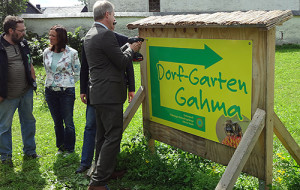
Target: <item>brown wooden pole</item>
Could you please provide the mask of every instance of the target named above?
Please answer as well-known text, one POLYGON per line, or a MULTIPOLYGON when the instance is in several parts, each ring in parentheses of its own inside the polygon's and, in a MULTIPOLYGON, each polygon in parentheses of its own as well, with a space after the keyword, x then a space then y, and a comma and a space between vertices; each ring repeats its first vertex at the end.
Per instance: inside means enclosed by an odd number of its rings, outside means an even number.
POLYGON ((277 115, 278 114, 274 113, 274 132, 278 138, 294 159, 297 163, 299 166, 300 164, 300 147, 288 131, 277 115))
POLYGON ((264 127, 265 123, 265 116, 266 114, 264 110, 258 109, 257 109, 245 133, 242 138, 242 139, 230 161, 217 186, 214 190, 229 190, 233 189, 234 185, 249 157, 264 127))
POLYGON ((266 85, 266 99, 265 103, 266 113, 266 126, 265 143, 266 141, 265 148, 265 189, 269 189, 269 185, 272 185, 273 169, 273 127, 274 99, 274 86, 275 64, 275 35, 276 29, 275 27, 270 30, 267 31, 267 42, 266 46, 267 50, 266 60, 267 58, 266 65, 266 78, 267 76, 266 85))

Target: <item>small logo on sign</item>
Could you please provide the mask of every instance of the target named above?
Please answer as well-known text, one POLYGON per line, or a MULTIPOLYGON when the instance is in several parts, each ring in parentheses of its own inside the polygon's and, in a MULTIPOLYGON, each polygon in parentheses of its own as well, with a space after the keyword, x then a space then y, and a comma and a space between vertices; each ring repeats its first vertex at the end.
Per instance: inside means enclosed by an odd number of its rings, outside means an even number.
POLYGON ((205 125, 202 124, 204 124, 203 120, 200 118, 199 117, 196 121, 198 127, 201 128, 205 125))

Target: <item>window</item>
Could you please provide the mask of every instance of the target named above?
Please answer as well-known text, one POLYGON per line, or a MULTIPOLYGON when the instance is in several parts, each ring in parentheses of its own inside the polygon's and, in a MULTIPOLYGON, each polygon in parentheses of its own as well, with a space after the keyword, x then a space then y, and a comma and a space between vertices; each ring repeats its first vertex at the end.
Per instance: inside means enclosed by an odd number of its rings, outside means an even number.
POLYGON ((149 12, 160 12, 160 0, 149 0, 149 12))

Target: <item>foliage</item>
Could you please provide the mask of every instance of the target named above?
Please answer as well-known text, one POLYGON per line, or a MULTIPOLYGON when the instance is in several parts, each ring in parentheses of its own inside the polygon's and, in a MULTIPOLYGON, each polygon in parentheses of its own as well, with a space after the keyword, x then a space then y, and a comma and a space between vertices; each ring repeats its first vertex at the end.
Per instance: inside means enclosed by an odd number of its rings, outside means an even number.
MULTIPOLYGON (((191 190, 214 189, 225 169, 223 166, 160 142, 155 143, 156 153, 149 152, 147 142, 143 134, 143 130, 142 125, 143 121, 141 108, 139 108, 123 135, 120 155, 118 161, 118 169, 128 169, 123 179, 117 180, 109 181, 109 187, 114 190, 122 189, 143 190, 159 190, 180 189, 191 190)), ((74 173, 76 169, 80 164, 80 158, 84 132, 85 122, 85 105, 80 101, 79 94, 79 82, 76 85, 76 97, 74 108, 74 122, 76 130, 76 140, 75 153, 68 156, 55 156, 57 149, 55 145, 55 134, 50 113, 47 108, 42 103, 42 94, 38 93, 34 98, 34 114, 36 118, 37 126, 36 134, 37 152, 43 157, 38 160, 24 160, 22 152, 23 147, 19 121, 16 112, 13 122, 12 132, 13 140, 13 158, 14 168, 10 168, 0 164, 0 184, 1 190, 22 189, 86 189, 90 179, 83 174, 78 175, 74 173)), ((298 144, 300 144, 299 122, 300 114, 299 110, 300 100, 300 83, 299 78, 300 74, 299 59, 300 53, 299 48, 286 48, 278 47, 276 54, 275 83, 275 111, 295 139, 298 144)), ((299 189, 300 173, 299 165, 294 161, 278 139, 274 136, 274 150, 273 185, 272 189, 288 189, 292 190, 299 189)), ((241 173, 233 189, 259 189, 258 180, 254 177, 241 173)), ((138 89, 140 84, 140 64, 134 64, 136 84, 136 89, 138 89)), ((38 77, 46 75, 42 66, 36 66, 38 77)), ((38 88, 43 90, 42 81, 38 88)), ((124 109, 128 106, 127 102, 124 109)))
POLYGON ((298 44, 282 44, 284 45, 280 45, 276 46, 276 50, 280 52, 283 51, 293 50, 300 49, 300 45, 298 44))
POLYGON ((48 47, 49 47, 49 41, 47 36, 45 35, 41 36, 41 37, 35 33, 28 32, 27 34, 27 38, 29 46, 31 51, 31 55, 33 59, 33 64, 36 65, 42 65, 43 61, 43 57, 42 55, 44 50, 48 47))
POLYGON ((35 102, 39 104, 39 109, 48 109, 47 106, 47 104, 45 98, 45 94, 44 85, 46 77, 46 75, 44 71, 44 67, 38 66, 39 67, 35 67, 36 77, 37 88, 35 92, 36 92, 35 101, 35 102))
MULTIPOLYGON (((127 175, 123 180, 127 181, 131 180, 135 182, 142 181, 144 185, 137 185, 137 189, 150 189, 142 187, 145 185, 152 188, 157 186, 157 189, 213 189, 216 185, 220 178, 220 172, 215 169, 215 164, 210 161, 201 158, 192 154, 162 143, 157 142, 156 147, 156 151, 154 154, 149 151, 146 140, 143 136, 137 135, 131 139, 131 143, 127 144, 123 144, 122 151, 119 157, 119 169, 128 169, 127 175), (209 178, 209 181, 199 181, 199 178, 209 178)), ((117 189, 112 183, 112 189, 117 189)))
POLYGON ((284 188, 284 186, 291 190, 298 189, 300 189, 300 166, 296 164, 296 162, 292 159, 288 153, 284 153, 280 152, 282 153, 277 153, 273 156, 275 157, 273 161, 275 170, 274 171, 274 185, 279 188, 284 188), (283 183, 286 185, 281 184, 283 183))
POLYGON ((1 25, 0 27, 0 31, 3 31, 3 27, 2 23, 3 23, 5 17, 9 15, 17 15, 19 14, 26 9, 26 3, 30 0, 1 0, 0 3, 0 21, 1 25))
POLYGON ((85 5, 87 6, 88 5, 88 1, 86 0, 78 0, 81 2, 85 5))
POLYGON ((84 28, 83 30, 81 26, 79 27, 77 27, 73 33, 71 32, 69 32, 67 33, 68 37, 68 43, 70 46, 71 47, 78 51, 78 54, 81 61, 82 40, 82 35, 83 37, 86 32, 86 31, 84 28))

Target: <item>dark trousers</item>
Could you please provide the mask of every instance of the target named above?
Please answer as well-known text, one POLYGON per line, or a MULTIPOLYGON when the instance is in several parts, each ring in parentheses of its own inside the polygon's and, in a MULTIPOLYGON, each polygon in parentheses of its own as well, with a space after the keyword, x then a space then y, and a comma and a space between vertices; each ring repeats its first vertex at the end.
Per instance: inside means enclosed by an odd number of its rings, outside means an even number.
POLYGON ((97 186, 106 185, 109 178, 115 169, 117 156, 120 150, 120 143, 122 138, 123 126, 123 104, 111 104, 107 105, 94 105, 96 112, 96 121, 97 125, 96 136, 96 156, 95 154, 96 162, 96 172, 92 175, 90 185, 97 186))
POLYGON ((49 88, 45 88, 45 93, 46 101, 48 105, 52 118, 53 118, 56 137, 56 145, 59 150, 65 150, 69 152, 73 152, 74 150, 75 142, 76 138, 75 133, 75 128, 73 120, 73 115, 75 96, 75 87, 71 87, 64 90, 58 91, 54 91, 49 88))

